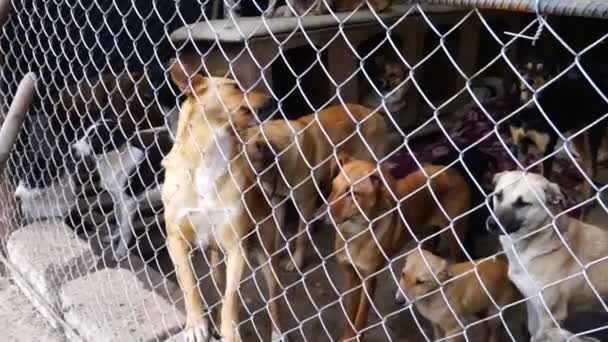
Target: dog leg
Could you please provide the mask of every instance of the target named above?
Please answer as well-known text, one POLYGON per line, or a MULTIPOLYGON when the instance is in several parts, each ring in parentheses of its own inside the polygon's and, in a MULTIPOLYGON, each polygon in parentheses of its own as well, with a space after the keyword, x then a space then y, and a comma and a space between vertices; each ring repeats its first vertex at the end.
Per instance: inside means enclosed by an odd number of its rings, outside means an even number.
POLYGON ((433 332, 433 338, 434 340, 438 340, 444 337, 443 332, 441 328, 438 324, 432 324, 433 332))
POLYGON ((445 337, 450 336, 452 337, 446 339, 446 340, 443 341, 452 342, 463 342, 467 341, 467 338, 465 337, 465 333, 461 328, 459 325, 457 325, 453 327, 448 329, 446 327, 445 332, 445 337))
MULTIPOLYGON (((269 298, 269 312, 272 326, 271 341, 288 341, 287 336, 282 336, 282 332, 285 331, 284 318, 280 315, 281 310, 280 305, 281 298, 279 298, 281 289, 273 270, 277 270, 278 262, 278 257, 275 255, 271 255, 269 259, 263 251, 258 251, 256 255, 258 263, 262 265, 262 270, 268 290, 269 298)), ((266 251, 271 254, 275 254, 275 251, 270 251, 266 251)))
POLYGON ((277 0, 270 0, 267 8, 262 14, 263 17, 265 17, 269 18, 274 16, 276 8, 277 0))
MULTIPOLYGON (((210 259, 211 264, 210 267, 213 267, 213 281, 215 284, 216 288, 219 292, 219 296, 221 299, 225 286, 225 282, 226 272, 225 265, 223 262, 221 253, 217 249, 213 248, 210 251, 210 259)), ((221 319, 220 313, 219 306, 214 306, 212 316, 215 320, 216 326, 219 326, 221 319)))
POLYGON ((362 292, 361 286, 361 282, 352 265, 345 263, 340 263, 345 283, 344 303, 347 319, 345 329, 339 341, 345 341, 353 338, 356 336, 356 332, 353 328, 356 324, 357 313, 359 310, 360 293, 362 292))
POLYGON ((191 342, 207 342, 209 338, 209 328, 207 319, 204 315, 202 302, 195 277, 189 259, 189 253, 191 249, 190 243, 186 241, 179 226, 166 222, 168 234, 167 241, 167 248, 170 256, 175 268, 178 282, 184 296, 186 312, 186 341, 191 342))
POLYGON ((528 329, 530 336, 534 336, 541 331, 541 321, 542 315, 539 310, 544 310, 542 302, 537 298, 531 298, 526 301, 527 320, 528 322, 528 329))
POLYGON ((133 232, 132 219, 132 212, 136 209, 137 205, 136 201, 131 198, 124 199, 122 205, 120 205, 120 212, 117 224, 119 228, 117 234, 112 237, 112 243, 111 247, 113 252, 114 261, 118 261, 125 257, 128 253, 128 246, 132 239, 134 234, 133 232))
MULTIPOLYGON (((359 306, 355 322, 355 328, 357 332, 358 332, 365 328, 367 324, 368 315, 370 306, 374 296, 377 280, 376 275, 370 279, 364 280, 363 284, 363 288, 360 292, 359 306)), ((363 277, 368 277, 368 274, 362 274, 363 277)))
POLYGON ((236 327, 239 317, 239 298, 238 289, 246 263, 239 244, 238 244, 226 253, 227 258, 226 265, 226 288, 221 313, 221 333, 224 342, 234 342, 241 341, 236 327))
POLYGON ((500 333, 501 323, 500 319, 497 317, 487 321, 488 341, 489 342, 500 342, 500 333))
MULTIPOLYGON (((306 250, 306 240, 308 237, 307 231, 309 227, 308 221, 309 221, 313 218, 316 211, 316 200, 311 200, 315 195, 304 195, 302 196, 296 196, 295 202, 298 207, 298 210, 301 216, 299 222, 297 233, 295 251, 294 249, 293 259, 291 258, 286 259, 284 265, 283 264, 285 270, 290 272, 296 270, 300 270, 304 266, 304 262, 306 250)), ((310 185, 314 190, 314 185, 310 185)))

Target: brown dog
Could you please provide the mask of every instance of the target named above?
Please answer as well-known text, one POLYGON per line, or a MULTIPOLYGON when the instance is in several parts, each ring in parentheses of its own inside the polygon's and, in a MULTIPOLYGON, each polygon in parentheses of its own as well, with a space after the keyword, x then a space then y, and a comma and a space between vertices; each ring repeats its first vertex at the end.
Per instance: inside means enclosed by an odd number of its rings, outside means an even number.
MULTIPOLYGON (((444 259, 424 250, 415 250, 406 260, 399 283, 400 287, 396 293, 397 304, 404 305, 409 301, 414 303, 419 313, 432 323, 435 340, 450 337, 447 341, 455 342, 466 340, 462 333, 461 324, 465 326, 487 317, 498 313, 502 307, 515 301, 519 294, 514 284, 510 282, 507 274, 508 268, 507 262, 497 259, 476 260, 475 264, 468 262, 450 264, 444 259), (499 306, 495 306, 492 300, 499 306), (439 290, 442 286, 443 291, 439 290)), ((497 317, 485 322, 489 332, 484 341, 495 342, 500 341, 500 330, 501 322, 497 317)))
MULTIPOLYGON (((254 185, 254 178, 247 160, 243 157, 242 148, 237 137, 238 132, 248 126, 252 110, 259 110, 268 104, 268 99, 263 95, 253 92, 244 93, 233 80, 222 78, 207 78, 197 74, 189 78, 180 65, 176 64, 171 71, 172 79, 187 96, 179 116, 175 145, 162 163, 167 171, 162 189, 168 248, 184 298, 187 314, 187 340, 200 342, 209 340, 208 319, 205 315, 196 280, 190 265, 189 254, 193 245, 200 243, 204 248, 208 246, 212 249, 213 266, 218 270, 220 250, 226 257, 226 281, 221 313, 220 331, 224 341, 240 341, 236 328, 240 305, 237 291, 247 262, 246 257, 252 253, 263 266, 270 298, 275 298, 268 305, 273 324, 273 340, 282 332, 282 319, 278 303, 279 287, 271 269, 274 265, 275 258, 268 259, 276 250, 275 239, 276 229, 269 204, 265 201, 260 188, 254 185), (254 228, 259 230, 252 234, 254 228)), ((215 280, 221 283, 222 274, 218 274, 215 280)))
MULTIPOLYGON (((391 258, 413 238, 421 239, 450 225, 450 220, 466 212, 470 206, 470 193, 467 183, 458 171, 450 168, 438 173, 444 167, 438 166, 427 166, 399 180, 394 180, 387 172, 379 173, 377 164, 359 160, 351 160, 348 156, 340 155, 340 161, 343 165, 341 174, 334 179, 332 191, 329 200, 329 213, 338 230, 335 242, 338 260, 342 268, 346 285, 346 311, 349 321, 341 340, 353 339, 359 331, 366 326, 369 306, 368 297, 372 298, 375 291, 376 279, 372 275, 380 270, 386 263, 386 257, 391 258), (431 193, 431 189, 449 217, 445 216, 431 193), (425 173, 430 176, 434 175, 430 182, 425 173), (396 199, 401 200, 398 207, 396 199)), ((450 253, 453 258, 461 258, 462 252, 453 232, 448 232, 449 236, 450 253)), ((458 236, 464 237, 467 220, 461 219, 456 221, 453 228, 458 236)))
POLYGON ((297 207, 300 219, 293 258, 288 259, 285 268, 289 271, 303 267, 305 254, 306 229, 310 221, 314 219, 320 196, 329 193, 331 182, 336 170, 333 155, 335 151, 348 153, 365 160, 378 160, 385 156, 391 144, 389 131, 384 116, 363 106, 353 104, 331 106, 317 113, 304 116, 296 120, 274 120, 249 129, 247 134, 249 138, 248 151, 250 156, 262 160, 257 171, 267 192, 272 193, 275 203, 280 203, 290 196, 297 207))

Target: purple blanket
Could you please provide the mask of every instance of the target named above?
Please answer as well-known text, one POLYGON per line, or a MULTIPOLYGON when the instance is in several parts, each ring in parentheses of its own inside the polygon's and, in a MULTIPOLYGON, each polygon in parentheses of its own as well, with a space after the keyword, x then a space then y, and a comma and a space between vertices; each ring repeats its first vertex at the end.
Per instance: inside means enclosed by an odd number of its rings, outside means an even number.
MULTIPOLYGON (((413 158, 421 164, 429 164, 438 158, 455 151, 454 145, 460 150, 473 147, 491 156, 495 160, 490 166, 481 183, 485 190, 490 193, 493 188, 491 179, 495 173, 506 170, 512 170, 517 168, 517 163, 507 149, 513 146, 507 128, 504 124, 499 126, 500 130, 500 138, 496 133, 495 124, 492 120, 497 121, 508 115, 515 107, 512 101, 507 98, 497 98, 483 104, 486 113, 478 106, 455 113, 457 119, 450 122, 457 122, 450 127, 442 123, 449 135, 449 138, 442 132, 429 143, 424 144, 410 143, 409 147, 413 153, 409 153, 408 149, 404 148, 390 160, 392 174, 398 179, 419 168, 413 158)), ((569 178, 568 184, 576 184, 583 179, 576 169, 572 162, 558 160, 554 162, 554 174, 569 178)), ((525 161, 528 166, 542 156, 531 154, 525 161)), ((534 167, 533 172, 540 172, 540 167, 534 167)), ((573 204, 578 203, 571 197, 573 204)))

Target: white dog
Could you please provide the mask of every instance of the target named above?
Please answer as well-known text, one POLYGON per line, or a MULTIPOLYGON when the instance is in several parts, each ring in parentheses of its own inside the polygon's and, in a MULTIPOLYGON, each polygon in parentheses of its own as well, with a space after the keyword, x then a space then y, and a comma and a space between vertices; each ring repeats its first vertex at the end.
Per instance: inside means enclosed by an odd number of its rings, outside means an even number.
POLYGON ((509 277, 527 299, 528 319, 528 329, 533 337, 538 337, 554 327, 554 322, 561 324, 571 312, 601 305, 601 300, 598 296, 608 295, 608 247, 608 232, 596 227, 560 213, 564 202, 564 196, 558 185, 539 175, 517 171, 507 171, 494 176, 495 189, 493 198, 494 214, 500 225, 491 216, 487 224, 490 231, 500 235, 500 241, 509 259, 509 277))

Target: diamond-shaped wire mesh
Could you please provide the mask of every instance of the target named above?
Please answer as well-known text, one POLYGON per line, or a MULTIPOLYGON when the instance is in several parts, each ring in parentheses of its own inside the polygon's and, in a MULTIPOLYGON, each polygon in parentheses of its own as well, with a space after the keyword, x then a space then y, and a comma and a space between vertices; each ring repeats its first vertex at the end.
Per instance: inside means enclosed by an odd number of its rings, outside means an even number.
MULTIPOLYGON (((349 340, 384 341, 608 341, 608 259, 608 218, 604 195, 607 156, 608 89, 606 5, 599 1, 389 1, 159 1, 13 1, 1 40, 0 110, 6 114, 21 78, 30 71, 38 75, 36 94, 3 176, 0 204, 3 276, 10 277, 62 335, 82 340, 293 341, 349 340)), ((16 340, 35 340, 36 332, 16 340)))

